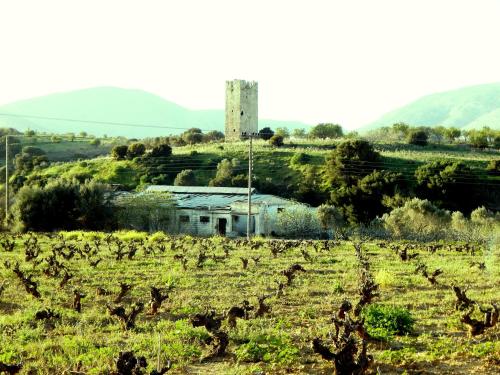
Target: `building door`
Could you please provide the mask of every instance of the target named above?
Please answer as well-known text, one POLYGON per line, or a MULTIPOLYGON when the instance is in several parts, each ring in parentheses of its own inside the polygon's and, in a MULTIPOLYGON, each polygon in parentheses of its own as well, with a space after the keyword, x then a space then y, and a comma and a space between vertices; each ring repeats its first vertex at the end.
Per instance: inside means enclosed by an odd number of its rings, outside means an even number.
POLYGON ((226 234, 227 218, 219 218, 218 221, 218 234, 223 236, 227 235, 226 234))

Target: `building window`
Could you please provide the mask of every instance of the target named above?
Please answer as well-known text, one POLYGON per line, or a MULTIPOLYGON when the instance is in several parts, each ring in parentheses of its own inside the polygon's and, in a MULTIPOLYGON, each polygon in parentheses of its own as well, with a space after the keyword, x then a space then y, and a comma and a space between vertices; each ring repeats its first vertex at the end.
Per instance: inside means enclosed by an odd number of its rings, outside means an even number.
POLYGON ((244 111, 241 111, 240 115, 243 116, 244 115, 244 111))
POLYGON ((233 222, 236 222, 236 224, 239 220, 239 216, 238 215, 234 215, 232 216, 233 222))
POLYGON ((190 220, 189 216, 183 215, 182 214, 179 218, 180 222, 183 223, 188 223, 190 220))
POLYGON ((210 222, 210 217, 208 216, 200 216, 200 223, 202 223, 206 224, 210 222))

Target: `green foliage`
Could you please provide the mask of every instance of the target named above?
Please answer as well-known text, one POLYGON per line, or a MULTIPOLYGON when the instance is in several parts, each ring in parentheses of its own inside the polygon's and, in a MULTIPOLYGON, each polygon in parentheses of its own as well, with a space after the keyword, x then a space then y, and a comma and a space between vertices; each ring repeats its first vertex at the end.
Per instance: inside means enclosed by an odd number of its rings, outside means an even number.
POLYGON ((283 127, 278 127, 277 129, 276 127, 275 135, 278 135, 284 138, 288 138, 290 135, 289 130, 287 128, 283 127))
POLYGON ((28 173, 36 168, 43 168, 48 166, 49 162, 47 156, 43 155, 37 156, 25 153, 15 155, 14 162, 15 168, 17 173, 28 173))
POLYGON ((14 222, 14 226, 17 231, 43 231, 80 229, 101 229, 107 226, 110 215, 110 207, 105 197, 105 191, 103 186, 94 182, 89 182, 82 184, 76 181, 56 180, 42 188, 37 186, 25 186, 21 188, 16 196, 16 201, 12 208, 12 214, 14 222))
POLYGON ((474 133, 470 138, 469 143, 472 147, 476 148, 483 149, 488 147, 488 140, 486 135, 474 133))
POLYGON ((92 139, 89 143, 91 145, 95 147, 96 147, 100 146, 101 142, 101 140, 97 138, 92 139))
POLYGON ((234 176, 234 171, 238 166, 240 162, 236 159, 229 160, 224 158, 217 166, 217 171, 215 177, 209 181, 209 186, 232 186, 232 179, 234 176))
POLYGON ((298 348, 294 346, 289 337, 282 333, 280 334, 252 335, 249 341, 239 346, 235 352, 236 357, 239 362, 263 362, 281 364, 290 364, 296 361, 299 357, 300 352, 298 348))
POLYGON ((433 239, 442 237, 442 232, 447 230, 451 220, 451 215, 449 211, 439 209, 427 200, 423 200, 415 198, 406 202, 404 206, 393 210, 388 214, 383 215, 382 219, 384 227, 395 237, 410 239, 433 239))
POLYGON ((428 135, 424 130, 420 130, 416 129, 408 133, 407 142, 410 144, 420 146, 426 146, 428 143, 428 135))
POLYGON ((113 147, 113 148, 111 152, 112 157, 116 160, 121 160, 125 159, 127 154, 128 146, 124 145, 120 145, 113 147))
POLYGON ((267 127, 263 127, 259 132, 259 138, 263 139, 264 140, 269 140, 274 135, 274 131, 271 128, 267 127))
POLYGON ((325 169, 328 177, 331 184, 338 185, 351 185, 356 184, 357 180, 377 169, 377 163, 380 158, 379 152, 374 151, 373 147, 368 141, 362 140, 346 140, 339 144, 336 149, 329 154, 326 159, 325 169))
POLYGON ((204 140, 208 142, 215 142, 223 140, 225 138, 224 133, 223 133, 219 131, 210 131, 205 135, 204 140))
POLYGON ((295 128, 297 129, 293 129, 292 134, 291 132, 292 137, 297 138, 304 138, 306 135, 306 130, 303 128, 295 128))
POLYGON ((325 123, 321 123, 310 129, 309 133, 309 137, 314 138, 326 139, 327 138, 338 138, 343 136, 343 131, 341 126, 337 124, 325 123))
POLYGON ((140 156, 144 155, 146 149, 144 144, 139 142, 134 142, 128 146, 126 156, 129 159, 133 159, 140 156))
POLYGON ((293 165, 301 165, 306 164, 310 161, 310 157, 308 154, 301 152, 299 153, 295 153, 290 160, 290 164, 293 165))
POLYGON ((276 147, 280 147, 284 145, 284 140, 283 136, 275 134, 269 139, 269 143, 273 146, 276 147))
POLYGON ((42 149, 37 147, 31 146, 26 146, 22 148, 22 152, 23 154, 27 154, 33 156, 41 156, 46 155, 46 152, 42 149))
POLYGON ((461 162, 441 161, 435 161, 422 165, 416 169, 415 174, 417 185, 417 192, 419 197, 431 200, 439 206, 443 208, 454 210, 460 210, 468 213, 469 211, 483 203, 483 198, 480 192, 476 190, 477 185, 475 183, 477 177, 470 167, 461 162), (466 200, 463 199, 467 196, 466 200))
POLYGON ((180 171, 175 178, 174 183, 175 186, 196 186, 197 184, 195 173, 190 169, 180 171))
POLYGON ((128 228, 141 231, 155 232, 161 230, 168 231, 173 223, 173 215, 175 203, 170 194, 162 192, 144 192, 140 194, 131 194, 116 198, 115 207, 117 224, 119 228, 128 228))
POLYGON ((362 314, 368 334, 374 337, 382 339, 387 339, 395 335, 403 335, 412 333, 415 320, 407 309, 385 305, 375 304, 371 304, 364 308, 362 314))
POLYGON ((321 226, 318 218, 313 210, 304 205, 297 205, 295 206, 288 207, 277 213, 276 226, 277 234, 284 236, 287 238, 319 238, 321 231, 321 226))
POLYGON ((154 146, 151 151, 150 154, 151 157, 167 157, 171 156, 172 152, 172 149, 169 144, 165 143, 154 146))

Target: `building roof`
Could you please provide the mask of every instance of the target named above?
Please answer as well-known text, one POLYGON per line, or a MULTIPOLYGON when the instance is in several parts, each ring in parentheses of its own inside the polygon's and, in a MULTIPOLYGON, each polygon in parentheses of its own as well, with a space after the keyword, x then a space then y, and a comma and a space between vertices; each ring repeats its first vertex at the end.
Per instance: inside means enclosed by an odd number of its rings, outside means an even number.
MULTIPOLYGON (((208 194, 213 195, 217 194, 230 195, 248 195, 248 188, 221 187, 192 186, 182 186, 160 185, 151 185, 144 191, 149 192, 169 192, 177 194, 208 194)), ((252 195, 256 192, 255 188, 252 188, 252 195)))
MULTIPOLYGON (((178 208, 199 209, 213 210, 222 209, 228 209, 246 204, 248 197, 248 189, 244 188, 218 187, 188 186, 151 185, 144 192, 170 192, 178 208)), ((256 193, 252 188, 252 204, 258 205, 263 204, 273 205, 280 204, 298 204, 298 203, 279 197, 273 195, 256 193)))

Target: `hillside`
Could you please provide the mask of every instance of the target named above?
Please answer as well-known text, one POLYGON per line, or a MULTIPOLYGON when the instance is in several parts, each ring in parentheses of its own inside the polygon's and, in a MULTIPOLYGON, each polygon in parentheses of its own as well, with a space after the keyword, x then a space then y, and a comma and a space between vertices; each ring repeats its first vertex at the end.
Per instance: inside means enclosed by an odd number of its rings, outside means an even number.
MULTIPOLYGON (((0 116, 0 127, 12 127, 22 131, 28 129, 42 132, 55 133, 77 133, 82 131, 99 136, 105 135, 112 136, 120 136, 125 135, 130 138, 139 138, 181 133, 183 128, 197 127, 206 130, 224 130, 224 110, 191 110, 147 92, 138 90, 129 90, 112 87, 99 87, 82 90, 53 94, 0 106, 0 114, 13 114, 70 119, 89 121, 148 125, 152 127, 144 127, 39 119, 28 117, 16 117, 0 116)), ((286 127, 290 129, 301 128, 308 128, 306 124, 293 121, 266 120, 262 119, 258 121, 261 128, 265 126, 278 127, 286 127)))
POLYGON ((480 128, 487 126, 494 129, 500 129, 500 83, 494 83, 467 87, 459 89, 425 96, 405 106, 383 115, 381 118, 358 130, 366 131, 385 126, 389 126, 397 122, 405 122, 411 125, 420 126, 452 126, 465 129, 480 128))

